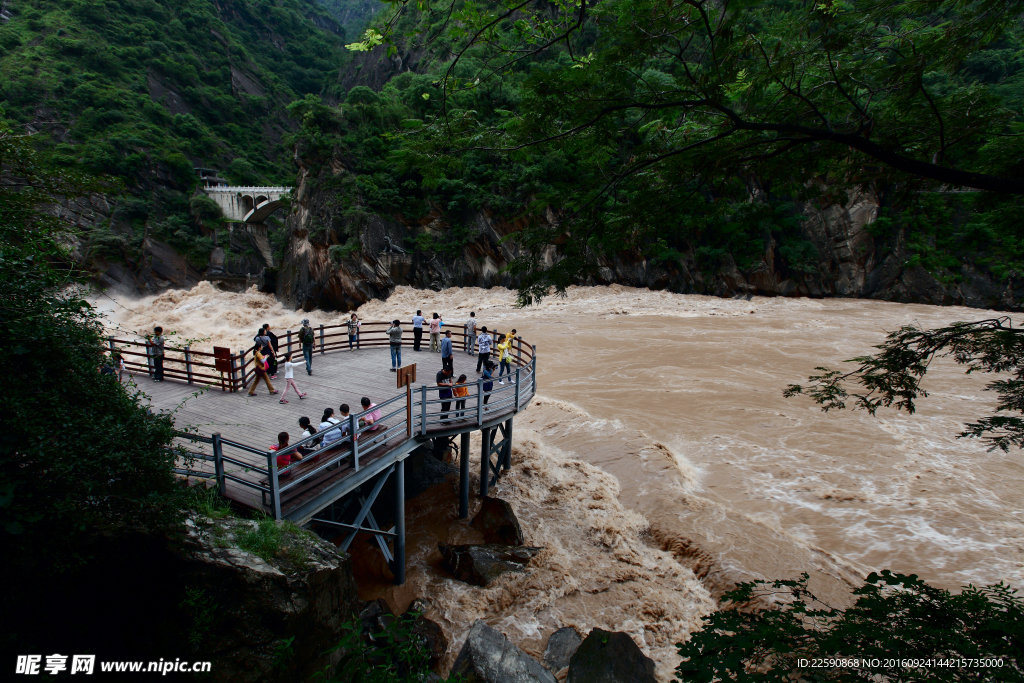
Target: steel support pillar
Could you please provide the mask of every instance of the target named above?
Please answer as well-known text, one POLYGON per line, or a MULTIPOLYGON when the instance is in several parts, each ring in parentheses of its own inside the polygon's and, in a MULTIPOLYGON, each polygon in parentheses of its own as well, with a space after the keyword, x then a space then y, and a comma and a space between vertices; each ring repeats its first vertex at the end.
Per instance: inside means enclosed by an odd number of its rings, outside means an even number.
POLYGON ((481 497, 488 496, 490 472, 490 455, 494 432, 493 428, 485 428, 481 430, 482 439, 481 454, 480 491, 481 497))
POLYGON ((405 493, 404 460, 399 460, 395 469, 396 476, 395 483, 396 487, 395 494, 395 530, 394 551, 393 572, 396 584, 402 586, 405 582, 405 562, 406 558, 405 535, 405 493))
POLYGON ((470 444, 470 432, 463 432, 461 435, 460 458, 460 483, 459 506, 459 518, 464 519, 468 518, 469 501, 469 476, 470 444))

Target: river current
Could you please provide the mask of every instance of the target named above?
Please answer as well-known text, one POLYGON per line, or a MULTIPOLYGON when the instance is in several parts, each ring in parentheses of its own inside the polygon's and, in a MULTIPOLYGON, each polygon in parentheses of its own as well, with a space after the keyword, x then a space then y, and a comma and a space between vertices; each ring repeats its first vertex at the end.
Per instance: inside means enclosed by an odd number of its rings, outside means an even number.
MULTIPOLYGON (((929 393, 914 415, 881 410, 876 417, 850 410, 825 414, 806 397, 782 398, 786 384, 804 382, 817 366, 841 367, 843 360, 871 352, 887 333, 911 322, 927 327, 990 317, 989 311, 860 300, 756 298, 749 302, 610 286, 576 288, 526 309, 516 309, 514 292, 503 289, 451 289, 435 292, 399 287, 388 300, 368 302, 357 312, 365 320, 409 319, 418 307, 460 326, 473 309, 481 325, 517 330, 538 349, 538 398, 515 422, 514 468, 494 493, 513 504, 530 545, 544 546, 527 574, 507 577, 482 590, 447 578, 440 566, 436 542, 473 542, 475 531, 454 520, 455 498, 451 485, 442 485, 409 505, 409 569, 407 586, 395 590, 369 566, 364 598, 384 596, 398 609, 420 594, 431 600, 429 615, 443 625, 451 642, 450 663, 475 618, 485 619, 535 656, 541 653, 548 634, 562 625, 627 631, 658 664, 659 677, 668 681, 677 662, 674 645, 696 628, 719 596, 739 580, 793 578, 808 571, 812 588, 826 603, 847 604, 850 590, 871 570, 909 572, 946 589, 1004 581, 1024 588, 1024 512, 1019 504, 1024 462, 1019 452, 988 452, 981 442, 956 438, 964 422, 991 413, 996 397, 982 390, 987 377, 966 374, 949 359, 936 361, 925 379, 929 393)), ((99 299, 113 325, 130 334, 160 324, 184 338, 208 338, 201 345, 247 346, 258 323, 269 322, 278 330, 296 329, 304 316, 315 324, 340 324, 345 313, 287 311, 270 294, 221 292, 203 282, 193 289, 140 299, 99 299)), ((425 352, 414 360, 432 368, 425 352)))

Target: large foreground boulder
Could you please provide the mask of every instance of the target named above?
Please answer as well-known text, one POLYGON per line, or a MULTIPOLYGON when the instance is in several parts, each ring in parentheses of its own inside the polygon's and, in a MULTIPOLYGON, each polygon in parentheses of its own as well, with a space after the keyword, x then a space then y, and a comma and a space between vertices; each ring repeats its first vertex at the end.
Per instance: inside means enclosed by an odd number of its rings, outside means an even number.
POLYGON ((557 630, 549 637, 544 654, 544 665, 553 672, 557 672, 569 665, 571 657, 577 650, 582 642, 582 638, 573 627, 564 627, 557 630))
POLYGON ((595 627, 571 657, 566 683, 657 683, 654 661, 646 656, 626 633, 618 632, 608 632, 595 627))
POLYGON ((541 549, 536 547, 502 545, 498 544, 470 545, 454 545, 438 544, 438 548, 447 567, 457 579, 474 585, 485 586, 504 573, 523 571, 524 567, 541 549))
POLYGON ((452 668, 452 676, 461 676, 466 683, 556 683, 555 677, 548 671, 500 633, 481 620, 477 620, 472 627, 462 648, 452 668))
POLYGON ((483 497, 481 509, 471 522, 471 526, 481 531, 484 537, 485 542, 491 544, 516 545, 523 545, 525 541, 523 532, 517 518, 508 502, 497 498, 487 496, 483 497))

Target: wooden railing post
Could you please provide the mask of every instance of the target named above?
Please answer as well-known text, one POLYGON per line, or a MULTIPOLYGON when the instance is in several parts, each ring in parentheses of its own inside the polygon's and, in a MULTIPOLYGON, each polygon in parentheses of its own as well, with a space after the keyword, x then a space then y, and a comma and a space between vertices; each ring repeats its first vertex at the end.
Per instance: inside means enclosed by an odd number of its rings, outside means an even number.
POLYGON ((522 341, 521 337, 516 339, 517 345, 517 364, 521 364, 522 348, 522 341))
POLYGON ((531 362, 532 368, 532 392, 534 396, 536 396, 537 388, 536 349, 536 345, 532 345, 532 358, 531 362))
POLYGON ((220 495, 225 495, 226 489, 226 481, 224 476, 223 447, 221 441, 222 438, 220 433, 214 433, 212 436, 212 444, 215 467, 215 474, 220 495))
POLYGON ((287 353, 290 354, 292 353, 292 331, 288 329, 287 334, 287 353))
POLYGON ((413 424, 413 404, 411 382, 406 381, 407 407, 407 436, 411 439, 413 436, 414 431, 413 424))
POLYGON ((463 327, 462 350, 465 351, 467 350, 468 340, 467 342, 468 336, 468 327, 464 323, 463 327))
POLYGON ((321 354, 325 353, 324 352, 324 327, 322 323, 319 327, 320 335, 320 342, 321 354))
POLYGON ((282 518, 281 511, 281 505, 278 472, 275 455, 274 451, 267 451, 267 458, 269 476, 268 479, 270 491, 272 511, 274 519, 278 520, 282 518))
POLYGON ((478 378, 477 407, 477 422, 478 426, 482 425, 483 411, 483 397, 484 393, 483 386, 483 378, 478 378))
POLYGON ((247 375, 246 364, 245 359, 246 349, 243 348, 239 353, 239 366, 241 373, 241 387, 244 388, 247 383, 247 375))
POLYGON ((427 432, 427 389, 426 385, 421 385, 421 428, 420 432, 422 436, 425 436, 427 432))
POLYGON ((112 353, 117 350, 114 341, 114 336, 109 336, 108 339, 109 348, 112 353))
POLYGON ((184 355, 186 368, 187 380, 187 384, 193 384, 193 374, 191 357, 190 350, 190 346, 186 345, 184 348, 184 355))
POLYGON ((358 450, 358 442, 357 437, 358 423, 354 413, 349 414, 349 426, 352 445, 354 469, 357 473, 359 469, 358 450))
POLYGON ((145 348, 146 348, 147 365, 148 371, 150 378, 155 378, 155 366, 153 358, 153 347, 147 344, 145 348))
POLYGON ((232 390, 232 392, 237 392, 239 389, 238 382, 237 361, 238 359, 236 354, 230 354, 230 375, 232 390))

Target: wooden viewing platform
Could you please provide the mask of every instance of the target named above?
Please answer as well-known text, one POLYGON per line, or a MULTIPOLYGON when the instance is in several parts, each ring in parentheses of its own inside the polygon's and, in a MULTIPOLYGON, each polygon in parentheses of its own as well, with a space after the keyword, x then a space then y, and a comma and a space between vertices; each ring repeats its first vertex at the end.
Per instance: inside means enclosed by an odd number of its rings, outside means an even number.
POLYGON ((481 495, 485 495, 504 469, 510 469, 513 415, 526 408, 536 393, 536 349, 518 338, 513 346, 512 373, 499 385, 496 368, 492 391, 487 392, 476 370, 477 357, 464 353, 465 334, 453 330, 454 362, 453 381, 465 373, 469 391, 463 416, 457 416, 453 397, 450 409, 443 413, 434 376, 442 368, 440 353, 429 352, 429 335, 424 335, 423 351, 413 352, 408 326, 402 349, 403 371, 416 364, 416 382, 398 389, 398 373, 390 373, 391 361, 384 323, 363 323, 358 349, 349 350, 346 329, 320 328, 313 358, 313 375, 306 374, 299 344, 292 343, 295 381, 307 396, 302 400, 290 390, 287 404, 278 403, 285 390, 283 356, 288 347, 282 335, 278 380, 271 380, 278 393, 270 396, 262 381, 253 398, 246 393, 252 378, 252 349, 230 355, 234 377, 221 384, 209 363, 205 381, 197 378, 204 354, 167 349, 164 382, 151 382, 151 363, 144 343, 112 339, 111 346, 121 349, 134 380, 148 396, 153 411, 174 411, 182 453, 176 470, 179 475, 216 479, 220 493, 238 504, 302 525, 312 522, 351 531, 342 548, 347 548, 359 530, 376 535, 399 583, 404 582, 404 461, 413 450, 433 439, 461 435, 460 515, 468 515, 469 434, 481 430, 481 495), (302 441, 298 419, 304 415, 317 427, 326 407, 339 419, 341 403, 350 405, 349 434, 334 443, 279 471, 276 461, 279 452, 269 450, 282 430, 292 435, 290 450, 313 446, 321 435, 302 441), (397 488, 396 530, 379 530, 369 509, 390 474, 397 488), (334 519, 332 504, 356 491, 362 493, 360 513, 346 524, 334 519), (359 402, 365 395, 382 414, 375 430, 358 423, 365 414, 359 402), (377 479, 368 497, 362 487, 377 479), (385 542, 394 539, 394 558, 385 542))

